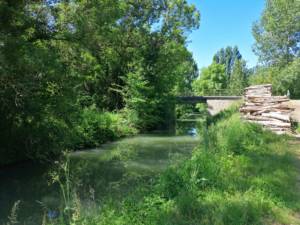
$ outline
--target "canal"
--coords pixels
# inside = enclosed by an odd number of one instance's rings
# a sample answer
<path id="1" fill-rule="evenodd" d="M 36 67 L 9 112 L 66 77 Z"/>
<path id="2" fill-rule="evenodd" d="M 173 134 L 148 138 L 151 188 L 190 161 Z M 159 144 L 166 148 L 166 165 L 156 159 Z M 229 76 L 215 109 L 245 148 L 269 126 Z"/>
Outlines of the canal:
<path id="1" fill-rule="evenodd" d="M 194 123 L 184 124 L 179 124 L 176 134 L 169 134 L 163 133 L 139 135 L 131 138 L 125 138 L 115 142 L 105 144 L 98 148 L 68 153 L 70 174 L 68 178 L 72 181 L 71 186 L 76 188 L 76 194 L 86 210 L 98 209 L 104 201 L 110 198 L 119 201 L 136 187 L 142 183 L 150 183 L 171 164 L 175 164 L 189 157 L 192 151 L 199 142 L 199 138 L 196 131 Z M 59 207 L 62 201 L 61 189 L 58 184 L 52 184 L 52 180 L 55 179 L 57 169 L 54 168 L 66 166 L 66 162 L 58 162 L 53 166 L 40 164 L 24 163 L 13 167 L 0 170 L 0 224 L 6 223 L 15 202 L 20 201 L 18 206 L 17 215 L 18 221 L 22 224 L 34 225 L 42 223 L 43 216 L 52 217 L 58 216 Z"/>

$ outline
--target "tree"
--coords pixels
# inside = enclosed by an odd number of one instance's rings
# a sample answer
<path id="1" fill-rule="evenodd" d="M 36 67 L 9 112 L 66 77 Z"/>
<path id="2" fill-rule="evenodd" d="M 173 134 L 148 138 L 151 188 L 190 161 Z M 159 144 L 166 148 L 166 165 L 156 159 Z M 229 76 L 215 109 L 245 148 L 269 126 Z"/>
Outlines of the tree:
<path id="1" fill-rule="evenodd" d="M 265 8 L 260 21 L 256 22 L 253 28 L 253 33 L 256 43 L 254 47 L 254 51 L 259 57 L 260 62 L 264 63 L 268 65 L 274 65 L 283 66 L 293 61 L 294 57 L 299 57 L 300 51 L 299 44 L 300 46 L 300 1 L 296 0 L 267 0 Z"/>
<path id="2" fill-rule="evenodd" d="M 89 115 L 122 110 L 137 116 L 136 123 L 142 130 L 158 128 L 169 114 L 167 106 L 177 92 L 188 90 L 197 72 L 197 68 L 191 54 L 185 46 L 188 33 L 199 26 L 199 11 L 185 0 L 171 0 L 167 1 L 155 0 L 123 0 L 63 1 L 20 1 L 0 0 L 0 114 L 0 135 L 2 146 L 0 146 L 0 159 L 5 159 L 4 155 L 16 158 L 50 156 L 66 148 L 73 148 L 76 139 L 81 131 L 94 127 L 94 131 L 85 133 L 93 133 L 105 117 Z M 77 132 L 78 127 L 85 127 Z M 81 126 L 82 120 L 86 124 Z"/>
<path id="3" fill-rule="evenodd" d="M 221 64 L 213 63 L 211 65 L 206 68 L 202 69 L 200 76 L 197 80 L 195 80 L 193 84 L 193 88 L 194 92 L 200 95 L 208 95 L 215 94 L 215 92 L 221 91 L 221 90 L 226 88 L 226 83 L 225 66 Z"/>
<path id="4" fill-rule="evenodd" d="M 4 161 L 8 163 L 13 160 L 19 160 L 25 157 L 44 158 L 54 153 L 63 146 L 69 145 L 72 134 L 72 120 L 76 113 L 76 94 L 73 88 L 77 83 L 77 79 L 71 75 L 62 62 L 61 51 L 57 46 L 54 40 L 55 36 L 47 19 L 48 8 L 30 1 L 2 1 L 0 3 L 1 20 L 0 33 L 0 109 L 1 116 L 0 121 L 0 136 L 1 140 L 0 153 L 1 157 L 0 164 Z"/>
<path id="5" fill-rule="evenodd" d="M 259 56 L 259 59 L 262 64 L 256 71 L 249 81 L 252 83 L 271 83 L 273 86 L 273 93 L 279 95 L 285 95 L 289 90 L 292 98 L 299 97 L 298 86 L 299 88 L 299 79 L 300 75 L 297 71 L 299 70 L 300 42 L 300 2 L 296 0 L 267 0 L 265 8 L 261 18 L 253 27 L 253 34 L 256 41 L 254 48 L 255 53 Z"/>
<path id="6" fill-rule="evenodd" d="M 230 77 L 236 60 L 241 60 L 242 58 L 242 56 L 238 49 L 238 47 L 236 46 L 232 48 L 233 47 L 228 46 L 228 47 L 220 49 L 214 56 L 212 61 L 218 64 L 222 64 L 225 65 L 225 71 L 228 81 L 230 80 Z"/>
<path id="7" fill-rule="evenodd" d="M 290 94 L 290 97 L 295 99 L 299 99 L 300 97 L 300 58 L 298 58 L 281 70 L 275 78 L 273 84 L 273 88 L 275 93 L 283 95 L 286 95 L 289 90 Z"/>
<path id="8" fill-rule="evenodd" d="M 233 70 L 230 78 L 230 82 L 228 88 L 230 92 L 230 94 L 237 95 L 241 95 L 245 86 L 246 86 L 247 82 L 246 72 L 245 61 L 241 60 L 236 60 L 234 66 L 233 65 Z"/>
<path id="9" fill-rule="evenodd" d="M 261 67 L 256 71 L 254 75 L 250 77 L 250 84 L 256 84 L 271 83 L 273 90 L 273 94 L 278 95 L 286 95 L 289 90 L 290 94 L 290 97 L 296 99 L 300 98 L 300 93 L 299 89 L 300 81 L 300 59 L 298 58 L 294 60 L 294 61 L 282 68 L 277 66 Z"/>

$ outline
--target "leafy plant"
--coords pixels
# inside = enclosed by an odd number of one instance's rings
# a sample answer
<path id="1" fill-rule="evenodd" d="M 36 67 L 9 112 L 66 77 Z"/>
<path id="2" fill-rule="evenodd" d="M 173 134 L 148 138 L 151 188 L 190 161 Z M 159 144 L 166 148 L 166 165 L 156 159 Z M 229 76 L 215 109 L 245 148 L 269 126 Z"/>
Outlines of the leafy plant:
<path id="1" fill-rule="evenodd" d="M 10 216 L 8 218 L 9 222 L 5 225 L 14 225 L 19 223 L 17 217 L 17 215 L 19 207 L 21 201 L 19 200 L 15 202 L 11 210 Z"/>

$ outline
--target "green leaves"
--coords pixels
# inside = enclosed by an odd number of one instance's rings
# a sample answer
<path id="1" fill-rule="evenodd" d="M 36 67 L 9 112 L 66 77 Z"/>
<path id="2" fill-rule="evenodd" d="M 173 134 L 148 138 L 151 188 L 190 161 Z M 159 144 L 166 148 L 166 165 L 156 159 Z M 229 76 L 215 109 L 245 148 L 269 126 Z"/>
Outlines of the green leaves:
<path id="1" fill-rule="evenodd" d="M 295 57 L 299 57 L 299 48 L 300 38 L 299 34 L 300 30 L 300 2 L 296 0 L 267 0 L 265 9 L 260 20 L 253 27 L 253 34 L 256 41 L 255 48 L 255 52 L 259 57 L 260 61 L 269 64 L 283 66 L 287 63 L 291 62 Z"/>
<path id="2" fill-rule="evenodd" d="M 242 56 L 237 46 L 234 47 L 228 46 L 224 49 L 225 48 L 222 48 L 215 54 L 213 58 L 213 62 L 224 65 L 225 67 L 226 77 L 227 75 L 228 79 L 229 81 L 232 71 L 233 73 L 233 68 L 236 61 L 242 59 Z"/>
<path id="3" fill-rule="evenodd" d="M 97 125 L 99 121 L 107 121 L 106 117 L 93 117 L 88 113 L 82 113 L 94 106 L 96 112 L 123 110 L 135 121 L 137 126 L 144 130 L 157 128 L 170 114 L 169 105 L 173 95 L 180 91 L 189 89 L 197 71 L 194 60 L 185 45 L 186 36 L 189 31 L 199 26 L 199 14 L 196 8 L 183 0 L 162 1 L 158 0 L 127 0 L 57 1 L 16 1 L 0 0 L 0 112 L 2 116 L 0 120 L 0 136 L 3 144 L 0 148 L 0 156 L 5 155 L 9 150 L 14 157 L 23 151 L 24 155 L 39 156 L 60 152 L 63 148 L 76 146 L 77 128 L 82 121 L 80 114 L 86 116 L 89 121 L 85 127 L 87 136 L 93 136 L 90 140 L 91 144 L 105 141 L 118 132 L 109 128 L 101 129 Z M 99 130 L 110 134 L 101 136 Z M 159 29 L 153 29 L 159 23 Z"/>
<path id="4" fill-rule="evenodd" d="M 230 77 L 229 85 L 228 86 L 230 94 L 235 95 L 242 95 L 244 88 L 247 84 L 246 69 L 246 65 L 245 61 L 240 60 L 236 60 L 234 64 L 232 73 Z"/>
<path id="5" fill-rule="evenodd" d="M 286 95 L 290 91 L 290 99 L 298 99 L 300 96 L 299 88 L 300 82 L 300 76 L 299 71 L 300 61 L 299 57 L 292 62 L 283 67 L 274 66 L 268 67 L 259 68 L 254 75 L 250 77 L 250 83 L 254 84 L 271 83 L 273 88 L 272 92 L 276 95 Z"/>
<path id="6" fill-rule="evenodd" d="M 197 94 L 202 95 L 208 95 L 213 94 L 210 92 L 221 90 L 225 88 L 226 86 L 225 66 L 220 64 L 212 63 L 209 67 L 205 68 L 201 71 L 200 77 L 193 83 L 193 89 Z"/>
<path id="7" fill-rule="evenodd" d="M 237 46 L 233 47 L 233 48 L 229 46 L 221 49 L 213 56 L 213 63 L 209 67 L 205 68 L 201 71 L 200 77 L 193 84 L 193 89 L 196 94 L 205 95 L 241 95 L 243 89 L 247 83 L 247 77 L 248 71 L 246 67 L 246 61 L 242 60 L 242 56 L 239 51 Z"/>

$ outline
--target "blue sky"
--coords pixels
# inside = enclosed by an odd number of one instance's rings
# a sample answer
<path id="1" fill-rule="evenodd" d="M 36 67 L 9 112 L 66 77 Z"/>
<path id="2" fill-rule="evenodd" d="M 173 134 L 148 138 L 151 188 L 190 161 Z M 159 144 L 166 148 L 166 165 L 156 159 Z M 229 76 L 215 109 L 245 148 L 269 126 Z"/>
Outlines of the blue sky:
<path id="1" fill-rule="evenodd" d="M 229 45 L 232 46 L 237 45 L 244 59 L 246 60 L 249 67 L 255 66 L 257 62 L 257 58 L 252 51 L 252 47 L 254 43 L 254 39 L 252 35 L 252 26 L 255 21 L 259 19 L 264 7 L 264 0 L 188 0 L 188 2 L 195 4 L 200 11 L 201 15 L 200 29 L 194 31 L 190 34 L 188 39 L 189 41 L 188 48 L 192 51 L 199 68 L 210 65 L 214 54 L 221 48 Z"/>

